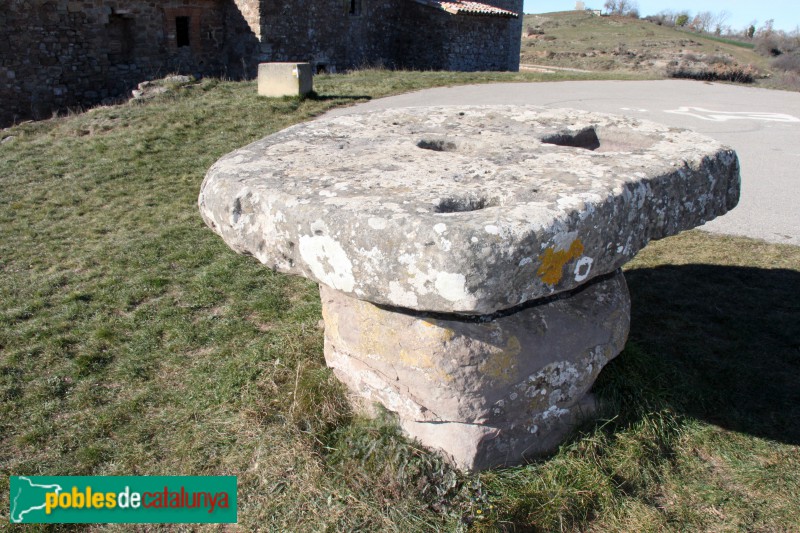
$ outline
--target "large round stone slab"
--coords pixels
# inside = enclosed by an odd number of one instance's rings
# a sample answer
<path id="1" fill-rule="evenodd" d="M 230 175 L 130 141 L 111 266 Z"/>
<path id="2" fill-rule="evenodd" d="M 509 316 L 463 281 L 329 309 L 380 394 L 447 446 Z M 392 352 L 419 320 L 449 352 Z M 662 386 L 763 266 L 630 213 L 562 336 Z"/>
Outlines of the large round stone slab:
<path id="1" fill-rule="evenodd" d="M 512 106 L 402 108 L 400 109 L 323 119 L 291 127 L 223 157 L 208 172 L 198 201 L 205 221 L 236 251 L 252 255 L 278 271 L 302 275 L 362 300 L 417 310 L 474 314 L 491 313 L 572 288 L 620 267 L 649 242 L 699 225 L 734 208 L 739 198 L 739 168 L 736 153 L 705 136 L 635 119 L 586 112 Z"/>

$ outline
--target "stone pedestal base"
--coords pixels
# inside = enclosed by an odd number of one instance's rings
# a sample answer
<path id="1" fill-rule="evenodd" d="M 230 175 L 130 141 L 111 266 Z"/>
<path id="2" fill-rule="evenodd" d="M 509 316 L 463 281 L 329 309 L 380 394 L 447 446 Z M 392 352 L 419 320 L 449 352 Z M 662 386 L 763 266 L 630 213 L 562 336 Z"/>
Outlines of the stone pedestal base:
<path id="1" fill-rule="evenodd" d="M 321 284 L 321 294 L 325 327 L 325 359 L 336 374 L 357 396 L 368 402 L 379 402 L 398 415 L 403 430 L 426 446 L 441 451 L 460 469 L 476 470 L 521 462 L 524 458 L 553 451 L 581 419 L 592 416 L 595 404 L 588 392 L 603 366 L 623 349 L 629 329 L 630 300 L 623 274 L 618 272 L 566 295 L 491 316 L 434 315 L 382 307 L 352 298 Z"/>

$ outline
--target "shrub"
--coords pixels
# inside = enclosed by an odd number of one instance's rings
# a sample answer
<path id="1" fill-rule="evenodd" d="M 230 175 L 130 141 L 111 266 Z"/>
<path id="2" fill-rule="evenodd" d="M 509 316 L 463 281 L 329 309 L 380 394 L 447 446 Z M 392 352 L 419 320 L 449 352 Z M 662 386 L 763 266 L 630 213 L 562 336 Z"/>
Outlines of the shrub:
<path id="1" fill-rule="evenodd" d="M 755 79 L 757 72 L 751 65 L 743 66 L 736 64 L 729 65 L 719 63 L 711 65 L 690 66 L 683 64 L 673 67 L 668 70 L 668 75 L 673 78 L 690 79 L 705 81 L 728 81 L 740 83 L 753 83 Z"/>
<path id="2" fill-rule="evenodd" d="M 785 54 L 773 59 L 772 66 L 777 69 L 797 74 L 800 74 L 800 54 Z"/>
<path id="3" fill-rule="evenodd" d="M 777 77 L 776 84 L 777 87 L 786 90 L 791 90 L 800 92 L 800 73 L 788 71 L 781 74 Z"/>
<path id="4" fill-rule="evenodd" d="M 779 35 L 774 33 L 761 36 L 756 39 L 755 51 L 761 55 L 775 57 L 780 56 L 783 52 L 781 46 L 781 40 Z"/>
<path id="5" fill-rule="evenodd" d="M 544 31 L 540 28 L 532 26 L 533 25 L 528 25 L 526 28 L 527 36 L 539 35 L 543 35 Z"/>
<path id="6" fill-rule="evenodd" d="M 724 55 L 713 55 L 705 58 L 704 62 L 708 64 L 715 65 L 730 65 L 734 64 L 734 60 L 730 56 Z"/>

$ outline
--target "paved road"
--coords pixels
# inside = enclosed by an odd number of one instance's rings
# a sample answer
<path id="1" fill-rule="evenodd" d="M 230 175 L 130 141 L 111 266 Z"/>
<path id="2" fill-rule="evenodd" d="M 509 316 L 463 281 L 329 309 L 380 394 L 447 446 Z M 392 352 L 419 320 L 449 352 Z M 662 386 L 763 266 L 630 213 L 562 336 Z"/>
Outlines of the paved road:
<path id="1" fill-rule="evenodd" d="M 729 85 L 675 80 L 662 81 L 593 81 L 517 84 L 493 84 L 431 89 L 373 101 L 348 108 L 335 110 L 330 114 L 340 114 L 397 107 L 432 105 L 531 104 L 547 107 L 568 107 L 634 116 L 705 133 L 733 147 L 739 155 L 742 171 L 742 196 L 739 206 L 729 213 L 703 226 L 708 231 L 760 238 L 771 242 L 800 245 L 800 93 L 766 90 Z"/>

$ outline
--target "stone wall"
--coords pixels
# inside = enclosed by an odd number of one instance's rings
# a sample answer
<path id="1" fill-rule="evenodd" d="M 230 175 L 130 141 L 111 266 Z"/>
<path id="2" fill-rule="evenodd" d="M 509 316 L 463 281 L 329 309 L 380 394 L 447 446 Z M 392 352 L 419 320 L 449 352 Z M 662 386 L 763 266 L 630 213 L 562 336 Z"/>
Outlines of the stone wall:
<path id="1" fill-rule="evenodd" d="M 518 70 L 522 18 L 473 15 L 456 15 L 408 0 L 301 0 L 289 3 L 272 0 L 263 0 L 261 22 L 262 60 L 311 62 L 320 70 L 340 70 L 375 65 L 425 70 Z M 496 6 L 522 13 L 522 0 L 492 1 Z"/>
<path id="2" fill-rule="evenodd" d="M 269 61 L 312 62 L 318 70 L 339 70 L 385 63 L 390 54 L 387 47 L 393 24 L 392 17 L 399 0 L 299 0 L 291 3 L 272 0 L 263 0 L 262 5 L 262 51 Z"/>
<path id="3" fill-rule="evenodd" d="M 480 15 L 455 15 L 411 2 L 406 2 L 402 7 L 392 48 L 392 58 L 398 67 L 428 70 L 485 71 L 519 70 L 519 47 L 515 61 L 511 51 L 513 47 L 509 33 L 514 31 L 518 22 L 517 18 Z"/>
<path id="4" fill-rule="evenodd" d="M 51 116 L 54 111 L 93 105 L 126 94 L 140 82 L 174 73 L 202 76 L 255 77 L 258 62 L 275 61 L 311 62 L 321 72 L 372 66 L 398 67 L 425 70 L 518 70 L 522 18 L 453 14 L 408 0 L 183 0 L 0 0 L 0 127 L 29 118 L 39 119 Z M 522 0 L 491 0 L 493 5 L 522 13 Z"/>
<path id="5" fill-rule="evenodd" d="M 521 44 L 521 38 L 523 23 L 523 0 L 491 0 L 491 4 L 518 14 L 518 18 L 507 19 L 508 28 L 504 38 L 508 42 L 507 51 L 508 55 L 507 62 L 507 70 L 512 71 L 519 71 Z"/>
<path id="6" fill-rule="evenodd" d="M 261 17 L 260 0 L 234 0 L 234 4 L 240 13 L 242 18 L 257 39 L 261 40 Z"/>
<path id="7" fill-rule="evenodd" d="M 241 76 L 243 69 L 240 54 L 252 53 L 258 42 L 240 11 L 222 0 L 172 0 L 163 2 L 112 0 L 3 0 L 0 4 L 0 47 L 3 51 L 0 68 L 0 126 L 28 118 L 47 118 L 56 110 L 95 104 L 125 94 L 139 82 L 172 73 Z M 183 18 L 183 34 L 179 28 L 178 18 Z"/>

